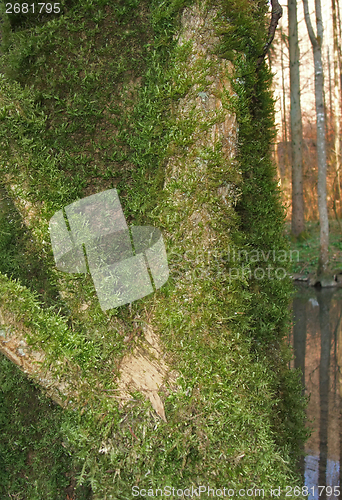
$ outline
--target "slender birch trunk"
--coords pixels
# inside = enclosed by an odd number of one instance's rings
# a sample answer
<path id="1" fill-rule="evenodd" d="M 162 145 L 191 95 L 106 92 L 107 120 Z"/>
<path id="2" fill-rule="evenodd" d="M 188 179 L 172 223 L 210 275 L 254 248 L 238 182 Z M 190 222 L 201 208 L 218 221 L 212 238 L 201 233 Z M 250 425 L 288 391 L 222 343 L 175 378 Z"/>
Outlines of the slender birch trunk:
<path id="1" fill-rule="evenodd" d="M 318 182 L 317 186 L 318 192 L 318 206 L 320 222 L 320 251 L 318 269 L 318 276 L 328 272 L 329 258 L 328 250 L 329 244 L 329 226 L 327 202 L 327 184 L 326 180 L 327 174 L 326 148 L 325 127 L 324 98 L 324 77 L 322 61 L 322 52 L 321 50 L 323 38 L 323 30 L 321 4 L 321 0 L 315 0 L 316 19 L 317 37 L 315 36 L 310 17 L 309 11 L 308 0 L 303 0 L 305 20 L 309 36 L 313 50 L 315 74 L 315 93 L 316 115 L 317 139 Z"/>
<path id="2" fill-rule="evenodd" d="M 336 180 L 336 196 L 339 201 L 341 197 L 340 180 L 340 132 L 341 110 L 341 92 L 339 70 L 339 42 L 338 37 L 337 14 L 337 10 L 338 4 L 337 0 L 332 0 L 332 9 L 333 31 L 333 60 L 334 76 L 333 85 L 334 89 L 333 100 L 333 113 L 334 145 L 334 152 Z"/>
<path id="3" fill-rule="evenodd" d="M 338 42 L 339 40 L 338 47 L 338 53 L 339 73 L 340 85 L 342 89 L 342 74 L 341 67 L 342 69 L 341 56 L 341 42 L 342 38 L 341 23 L 340 6 L 338 0 L 336 2 L 337 27 L 338 25 Z"/>
<path id="4" fill-rule="evenodd" d="M 327 114 L 327 131 L 329 135 L 332 130 L 333 130 L 333 104 L 332 89 L 333 85 L 332 84 L 331 63 L 329 47 L 327 47 L 327 54 L 328 76 L 328 81 L 329 83 L 328 87 L 329 91 L 329 111 Z"/>
<path id="5" fill-rule="evenodd" d="M 291 126 L 292 173 L 292 233 L 296 238 L 305 230 L 304 209 L 303 182 L 302 134 L 302 124 L 300 94 L 300 80 L 299 57 L 300 57 L 298 39 L 297 2 L 297 0 L 288 0 L 289 32 L 290 81 L 290 88 L 291 106 L 290 110 Z"/>
<path id="6" fill-rule="evenodd" d="M 288 140 L 287 125 L 286 114 L 287 116 L 286 109 L 286 95 L 285 74 L 284 57 L 283 50 L 284 52 L 283 43 L 283 32 L 281 27 L 281 63 L 282 85 L 282 89 L 283 111 L 283 117 L 282 115 L 283 121 L 282 125 L 283 129 L 283 139 L 285 146 L 285 163 L 287 167 L 288 161 L 287 146 Z"/>
<path id="7" fill-rule="evenodd" d="M 280 28 L 280 51 L 281 71 L 282 93 L 281 117 L 282 129 L 282 140 L 284 151 L 284 155 L 281 161 L 283 162 L 282 168 L 281 170 L 279 165 L 279 170 L 282 174 L 281 177 L 282 183 L 287 177 L 287 173 L 289 164 L 288 145 L 288 139 L 287 118 L 286 95 L 285 71 L 284 58 L 284 41 L 282 28 Z"/>

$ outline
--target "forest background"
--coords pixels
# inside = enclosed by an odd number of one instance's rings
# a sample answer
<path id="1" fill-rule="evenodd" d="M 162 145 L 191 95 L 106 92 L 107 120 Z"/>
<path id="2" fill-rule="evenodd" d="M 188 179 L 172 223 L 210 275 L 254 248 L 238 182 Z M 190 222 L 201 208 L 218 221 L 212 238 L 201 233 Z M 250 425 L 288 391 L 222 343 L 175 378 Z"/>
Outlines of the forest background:
<path id="1" fill-rule="evenodd" d="M 290 112 L 290 80 L 288 40 L 288 16 L 287 1 L 281 0 L 283 12 L 269 58 L 274 75 L 273 84 L 274 93 L 276 100 L 276 113 L 275 118 L 277 130 L 277 136 L 274 148 L 274 158 L 278 167 L 278 176 L 281 187 L 283 200 L 287 207 L 287 220 L 291 220 L 292 211 L 291 194 L 291 168 L 292 164 L 291 147 Z M 303 131 L 303 186 L 305 205 L 305 220 L 310 221 L 318 221 L 317 192 L 317 171 L 316 126 L 314 71 L 313 53 L 304 18 L 303 2 L 297 1 L 299 47 L 300 53 L 300 91 Z M 329 217 L 333 222 L 337 216 L 340 220 L 342 214 L 340 178 L 340 162 L 336 167 L 335 148 L 334 117 L 337 112 L 341 120 L 341 76 L 338 81 L 338 88 L 334 89 L 334 56 L 333 19 L 332 0 L 321 0 L 324 34 L 322 48 L 322 54 L 324 73 L 324 92 L 326 123 L 327 155 L 328 164 L 327 187 L 327 198 Z M 339 2 L 336 1 L 338 40 L 338 59 L 339 75 L 341 75 L 341 19 Z M 315 2 L 310 0 L 309 5 L 311 21 L 315 25 Z M 336 90 L 338 95 L 339 108 L 336 108 L 335 97 Z"/>

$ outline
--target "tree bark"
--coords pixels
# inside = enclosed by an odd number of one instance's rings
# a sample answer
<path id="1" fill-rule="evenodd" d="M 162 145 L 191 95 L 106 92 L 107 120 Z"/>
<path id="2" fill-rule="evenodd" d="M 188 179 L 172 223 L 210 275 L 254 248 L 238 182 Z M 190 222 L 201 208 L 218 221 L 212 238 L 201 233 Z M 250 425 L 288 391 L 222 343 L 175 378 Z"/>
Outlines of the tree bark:
<path id="1" fill-rule="evenodd" d="M 317 37 L 315 36 L 310 17 L 309 11 L 308 0 L 303 0 L 306 26 L 313 50 L 315 74 L 315 94 L 316 116 L 317 140 L 318 181 L 317 183 L 318 199 L 318 206 L 320 222 L 320 249 L 318 269 L 318 276 L 328 272 L 329 260 L 329 255 L 328 251 L 329 245 L 329 225 L 327 201 L 327 172 L 326 149 L 325 126 L 324 97 L 324 78 L 321 49 L 323 38 L 323 29 L 321 8 L 321 4 L 320 0 L 315 0 L 316 14 Z"/>
<path id="2" fill-rule="evenodd" d="M 338 34 L 337 18 L 338 2 L 337 0 L 332 0 L 332 10 L 333 32 L 333 62 L 334 74 L 333 85 L 334 89 L 333 98 L 333 119 L 334 141 L 334 151 L 335 177 L 336 189 L 334 195 L 340 204 L 341 195 L 340 182 L 340 132 L 341 110 L 341 92 L 339 70 L 339 51 L 340 53 Z"/>
<path id="3" fill-rule="evenodd" d="M 332 124 L 333 108 L 332 87 L 331 65 L 331 63 L 329 47 L 327 47 L 327 56 L 328 70 L 328 74 L 329 86 L 328 84 L 329 92 L 329 113 L 327 113 L 327 129 L 328 135 L 332 129 Z"/>
<path id="4" fill-rule="evenodd" d="M 285 73 L 284 57 L 283 36 L 283 32 L 281 28 L 281 63 L 282 97 L 282 102 L 283 100 L 282 107 L 283 111 L 282 116 L 283 138 L 283 140 L 285 147 L 285 166 L 287 169 L 288 161 L 288 151 L 287 147 L 288 143 L 287 118 L 286 94 Z"/>
<path id="5" fill-rule="evenodd" d="M 288 0 L 289 32 L 290 81 L 290 88 L 291 106 L 290 110 L 291 126 L 292 173 L 292 233 L 296 238 L 305 230 L 304 209 L 303 182 L 302 134 L 302 123 L 300 93 L 300 77 L 299 60 L 300 56 L 298 38 L 297 4 L 297 0 Z"/>

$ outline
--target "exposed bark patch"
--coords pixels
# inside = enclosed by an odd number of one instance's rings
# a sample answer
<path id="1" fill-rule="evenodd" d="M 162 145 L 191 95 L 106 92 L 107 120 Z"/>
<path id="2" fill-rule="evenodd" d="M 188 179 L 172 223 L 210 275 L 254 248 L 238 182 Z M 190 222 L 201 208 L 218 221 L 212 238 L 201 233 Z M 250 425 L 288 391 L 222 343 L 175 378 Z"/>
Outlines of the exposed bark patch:
<path id="1" fill-rule="evenodd" d="M 120 391 L 118 398 L 121 406 L 131 398 L 129 391 L 136 390 L 140 392 L 149 399 L 156 413 L 166 422 L 166 417 L 163 403 L 158 393 L 161 389 L 165 389 L 166 380 L 168 379 L 168 386 L 175 384 L 176 374 L 171 373 L 164 360 L 159 338 L 153 331 L 151 327 L 147 326 L 144 329 L 145 341 L 140 345 L 135 348 L 133 353 L 124 357 L 120 365 L 120 378 L 118 387 Z"/>

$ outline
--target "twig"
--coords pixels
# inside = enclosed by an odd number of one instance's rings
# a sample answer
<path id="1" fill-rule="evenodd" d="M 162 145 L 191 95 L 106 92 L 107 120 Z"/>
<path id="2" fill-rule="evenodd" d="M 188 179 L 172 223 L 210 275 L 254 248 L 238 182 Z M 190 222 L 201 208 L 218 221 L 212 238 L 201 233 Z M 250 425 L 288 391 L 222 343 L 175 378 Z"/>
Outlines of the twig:
<path id="1" fill-rule="evenodd" d="M 130 432 L 135 439 L 139 440 L 137 436 L 135 435 L 130 426 L 128 426 Z"/>
<path id="2" fill-rule="evenodd" d="M 268 33 L 268 39 L 264 47 L 262 55 L 258 59 L 256 72 L 260 69 L 262 63 L 274 38 L 279 19 L 282 17 L 283 11 L 281 6 L 277 0 L 271 0 L 272 9 L 271 20 Z"/>

